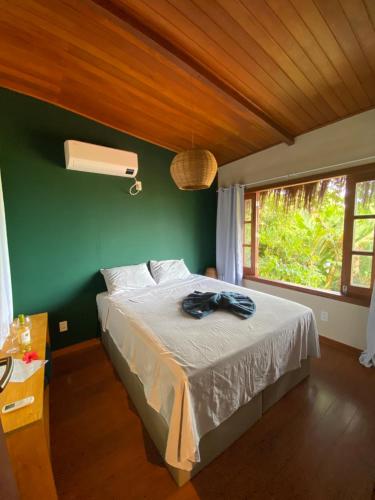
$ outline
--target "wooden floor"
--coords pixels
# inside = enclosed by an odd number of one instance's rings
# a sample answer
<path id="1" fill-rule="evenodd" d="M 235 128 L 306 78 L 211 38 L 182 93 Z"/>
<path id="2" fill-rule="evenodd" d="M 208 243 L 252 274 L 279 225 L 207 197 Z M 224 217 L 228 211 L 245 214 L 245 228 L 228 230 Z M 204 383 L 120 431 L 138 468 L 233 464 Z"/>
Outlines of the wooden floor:
<path id="1" fill-rule="evenodd" d="M 250 499 L 315 499 L 320 500 L 375 499 L 375 370 L 362 368 L 353 354 L 322 345 L 322 359 L 314 361 L 310 378 L 295 388 L 267 413 L 255 426 L 188 484 L 181 488 L 177 487 L 164 467 L 155 448 L 145 432 L 125 391 L 103 349 L 100 345 L 55 359 L 51 387 L 51 439 L 53 466 L 60 499 Z"/>

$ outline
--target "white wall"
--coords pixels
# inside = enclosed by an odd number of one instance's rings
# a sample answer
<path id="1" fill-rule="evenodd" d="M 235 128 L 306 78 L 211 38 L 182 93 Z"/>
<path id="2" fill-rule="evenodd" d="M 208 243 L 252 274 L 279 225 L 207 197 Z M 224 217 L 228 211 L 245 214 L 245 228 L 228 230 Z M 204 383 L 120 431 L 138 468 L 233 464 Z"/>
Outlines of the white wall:
<path id="1" fill-rule="evenodd" d="M 266 184 L 278 177 L 291 178 L 300 176 L 308 170 L 309 174 L 318 173 L 321 169 L 332 170 L 375 162 L 375 110 L 370 110 L 327 126 L 297 137 L 294 145 L 290 146 L 283 144 L 278 145 L 226 165 L 219 169 L 219 186 L 226 186 L 237 183 L 243 184 L 250 183 L 257 185 Z M 312 308 L 316 315 L 320 334 L 343 343 L 362 349 L 365 347 L 366 328 L 368 308 L 278 287 L 249 281 L 245 283 L 247 287 L 282 297 L 304 304 Z M 321 311 L 327 311 L 329 318 L 328 323 L 320 320 Z"/>
<path id="2" fill-rule="evenodd" d="M 357 348 L 361 350 L 365 348 L 366 340 L 366 328 L 367 324 L 368 308 L 348 303 L 287 289 L 252 281 L 244 280 L 244 286 L 262 292 L 274 295 L 303 304 L 313 309 L 317 322 L 319 334 L 340 342 Z M 321 321 L 321 312 L 324 311 L 328 313 L 328 321 Z"/>
<path id="3" fill-rule="evenodd" d="M 296 174 L 307 171 L 312 171 L 328 167 L 332 170 L 375 162 L 375 109 L 373 109 L 297 137 L 294 145 L 280 144 L 220 167 L 218 177 L 219 186 L 226 186 L 236 183 L 257 183 L 261 181 L 266 184 L 269 179 Z"/>

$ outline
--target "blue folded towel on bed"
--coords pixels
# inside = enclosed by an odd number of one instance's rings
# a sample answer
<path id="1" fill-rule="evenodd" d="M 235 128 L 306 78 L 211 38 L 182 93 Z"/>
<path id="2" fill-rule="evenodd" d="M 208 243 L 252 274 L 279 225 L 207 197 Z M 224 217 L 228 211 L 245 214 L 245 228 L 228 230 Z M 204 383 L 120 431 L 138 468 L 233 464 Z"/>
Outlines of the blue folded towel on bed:
<path id="1" fill-rule="evenodd" d="M 234 292 L 227 292 L 223 291 L 218 293 L 214 292 L 203 292 L 195 291 L 187 296 L 182 303 L 182 307 L 185 312 L 198 319 L 200 319 L 210 314 L 218 309 L 226 309 L 243 318 L 247 319 L 255 313 L 256 307 L 254 302 L 250 297 Z"/>

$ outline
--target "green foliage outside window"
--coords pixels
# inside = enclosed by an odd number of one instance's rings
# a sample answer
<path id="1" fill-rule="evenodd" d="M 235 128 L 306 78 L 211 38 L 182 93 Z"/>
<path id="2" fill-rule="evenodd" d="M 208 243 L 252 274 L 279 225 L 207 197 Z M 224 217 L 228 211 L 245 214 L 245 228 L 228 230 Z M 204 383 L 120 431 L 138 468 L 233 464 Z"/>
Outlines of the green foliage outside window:
<path id="1" fill-rule="evenodd" d="M 309 210 L 302 208 L 285 209 L 283 203 L 278 203 L 273 196 L 261 197 L 259 233 L 259 276 L 267 279 L 284 281 L 309 287 L 340 291 L 341 277 L 344 218 L 344 191 L 343 187 L 332 182 L 328 187 L 322 200 L 317 200 Z"/>
<path id="2" fill-rule="evenodd" d="M 325 290 L 340 291 L 341 281 L 345 202 L 345 178 L 334 178 L 314 185 L 304 185 L 288 188 L 277 189 L 261 193 L 259 214 L 259 234 L 258 277 L 281 281 Z M 353 251 L 373 251 L 375 218 L 354 220 L 353 235 Z M 375 180 L 357 183 L 355 202 L 355 215 L 375 215 Z M 371 288 L 371 279 L 372 257 L 363 255 L 353 255 L 351 267 L 351 284 Z"/>

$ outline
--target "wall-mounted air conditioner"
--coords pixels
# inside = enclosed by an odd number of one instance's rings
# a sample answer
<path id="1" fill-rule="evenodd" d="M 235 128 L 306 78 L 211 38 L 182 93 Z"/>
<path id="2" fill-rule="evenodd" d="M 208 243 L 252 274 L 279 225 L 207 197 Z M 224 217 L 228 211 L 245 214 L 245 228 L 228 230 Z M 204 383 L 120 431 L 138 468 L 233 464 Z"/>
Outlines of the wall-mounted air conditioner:
<path id="1" fill-rule="evenodd" d="M 95 145 L 73 140 L 66 140 L 64 144 L 66 167 L 68 169 L 86 172 L 110 175 L 135 178 L 138 170 L 138 157 L 136 153 L 124 151 L 106 147 Z"/>

